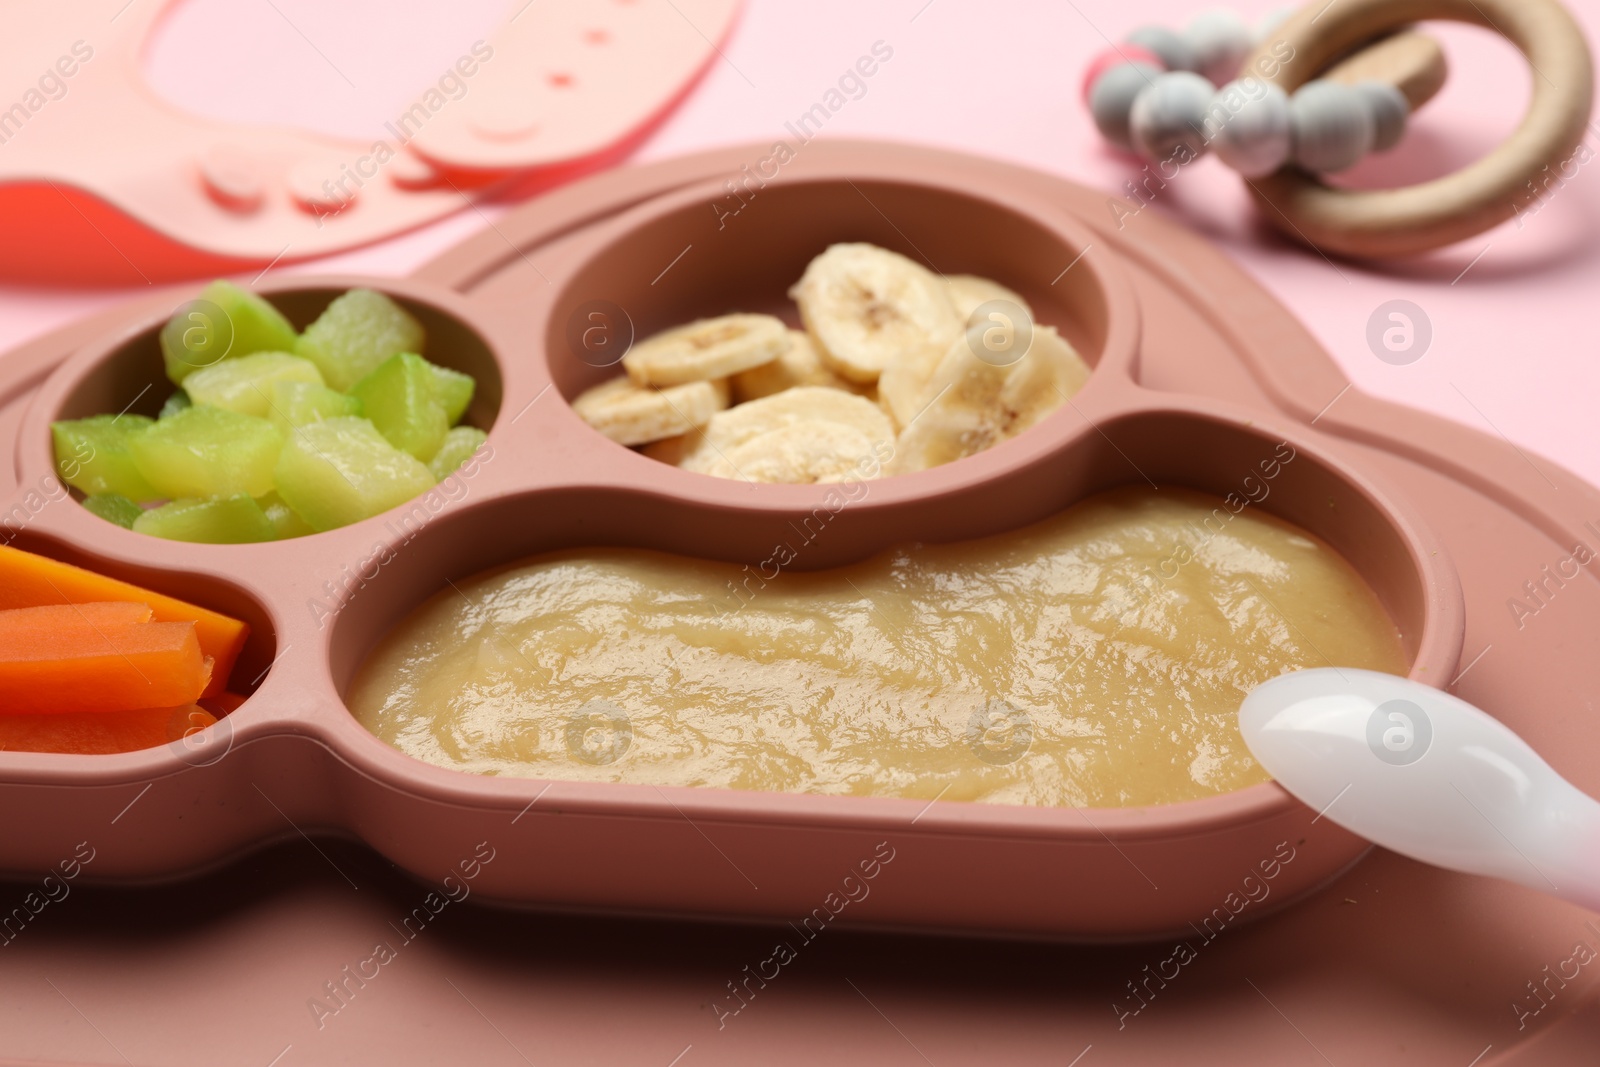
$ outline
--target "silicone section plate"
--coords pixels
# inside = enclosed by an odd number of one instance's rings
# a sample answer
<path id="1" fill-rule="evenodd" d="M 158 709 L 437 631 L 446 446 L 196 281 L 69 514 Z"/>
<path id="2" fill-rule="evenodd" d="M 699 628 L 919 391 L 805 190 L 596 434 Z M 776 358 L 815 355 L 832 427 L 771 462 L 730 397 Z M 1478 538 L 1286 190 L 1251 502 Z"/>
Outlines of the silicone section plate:
<path id="1" fill-rule="evenodd" d="M 424 598 L 485 567 L 552 547 L 618 543 L 752 563 L 800 529 L 827 523 L 792 566 L 809 569 L 855 560 L 904 540 L 954 540 L 1016 528 L 1115 484 L 1179 485 L 1230 495 L 1319 532 L 1354 563 L 1391 609 L 1422 679 L 1452 672 L 1460 648 L 1461 598 L 1449 557 L 1403 501 L 1367 479 L 1318 434 L 1246 408 L 1147 390 L 1135 381 L 1141 311 L 1116 256 L 1047 200 L 946 179 L 869 148 L 799 161 L 727 230 L 711 205 L 723 190 L 712 182 L 653 199 L 569 238 L 564 261 L 468 296 L 421 282 L 280 277 L 263 287 L 302 323 L 339 287 L 373 283 L 408 304 L 429 327 L 431 356 L 469 371 L 494 359 L 500 375 L 485 374 L 478 421 L 503 408 L 481 462 L 386 516 L 306 539 L 247 546 L 190 546 L 152 540 L 107 524 L 70 505 L 40 512 L 27 534 L 73 544 L 108 568 L 164 567 L 175 578 L 227 580 L 269 615 L 279 651 L 253 699 L 216 729 L 220 740 L 91 760 L 1 754 L 66 823 L 92 803 L 83 788 L 183 770 L 167 802 L 198 804 L 181 834 L 106 848 L 96 873 L 135 880 L 177 875 L 271 830 L 228 814 L 258 792 L 294 822 L 350 831 L 421 877 L 448 862 L 461 843 L 514 812 L 540 835 L 484 876 L 479 895 L 514 903 L 777 920 L 803 909 L 817 880 L 886 833 L 909 831 L 919 838 L 917 890 L 875 897 L 852 913 L 852 923 L 1106 939 L 1148 938 L 1200 924 L 1240 879 L 1290 849 L 1299 862 L 1274 876 L 1280 903 L 1316 886 L 1366 847 L 1269 784 L 1169 807 L 1079 810 L 566 782 L 468 775 L 410 760 L 371 736 L 343 710 L 340 692 L 381 633 Z M 948 271 L 993 273 L 1078 340 L 1096 369 L 1085 390 L 1030 432 L 957 464 L 877 482 L 846 508 L 831 486 L 752 486 L 668 468 L 602 439 L 564 403 L 584 375 L 613 373 L 567 348 L 566 320 L 599 299 L 648 330 L 720 302 L 773 308 L 822 242 L 866 236 Z M 158 314 L 84 348 L 42 385 L 23 421 L 19 470 L 26 481 L 48 478 L 51 418 L 156 403 Z M 14 868 L 45 861 L 50 825 L 23 830 L 3 857 Z M 747 855 L 736 863 L 702 849 L 708 826 Z M 1008 886 L 1011 906 L 1002 913 L 985 907 L 996 884 Z M 1219 348 L 1195 346 L 1192 359 L 1222 360 Z"/>
<path id="2" fill-rule="evenodd" d="M 427 890 L 395 877 L 367 853 L 324 842 L 320 857 L 260 795 L 247 794 L 230 813 L 276 829 L 292 843 L 190 887 L 209 904 L 203 916 L 169 891 L 86 895 L 84 918 L 41 921 L 8 949 L 29 963 L 9 971 L 4 1053 L 113 1059 L 105 1041 L 37 977 L 45 974 L 133 1059 L 210 1063 L 219 1049 L 264 1062 L 285 1050 L 314 1062 L 345 1056 L 510 1055 L 506 1042 L 534 1057 L 588 1054 L 605 1061 L 810 1063 L 850 1053 L 946 1063 L 1067 1062 L 1085 1051 L 1091 1062 L 1344 1062 L 1578 1063 L 1600 1038 L 1594 992 L 1574 981 L 1519 1029 L 1515 1007 L 1538 1008 L 1526 986 L 1571 957 L 1575 940 L 1597 944 L 1584 913 L 1516 888 L 1454 877 L 1378 852 L 1306 903 L 1215 938 L 1134 1016 L 1127 986 L 1170 964 L 1171 945 L 1091 949 L 883 938 L 829 930 L 721 1030 L 711 1003 L 737 1007 L 726 987 L 772 956 L 773 931 L 510 915 L 452 905 L 426 938 L 404 943 L 401 960 L 321 1028 L 305 1002 L 418 904 Z M 1600 521 L 1600 493 L 1543 463 L 1551 483 L 1532 475 L 1516 451 L 1487 436 L 1348 392 L 1335 367 L 1284 310 L 1204 243 L 1148 215 L 1127 232 L 1096 235 L 1123 255 L 1145 316 L 1138 377 L 1146 388 L 1223 398 L 1340 436 L 1344 453 L 1391 485 L 1426 516 L 1460 569 L 1467 607 L 1464 671 L 1453 690 L 1504 717 L 1582 788 L 1600 790 L 1591 691 L 1600 631 L 1600 597 L 1591 578 L 1571 583 L 1519 629 L 1505 602 Z M 530 258 L 507 257 L 501 240 L 471 242 L 423 274 L 471 290 L 497 273 L 553 265 L 576 220 L 598 221 L 653 191 L 734 172 L 751 150 L 737 149 L 601 177 L 530 206 L 501 224 Z M 880 155 L 981 188 L 1027 190 L 1098 226 L 1103 196 L 1030 171 L 930 151 L 878 148 Z M 150 832 L 182 810 L 146 811 L 176 780 L 160 780 L 147 793 L 134 781 L 96 791 L 102 817 L 72 828 L 102 841 Z M 37 373 L 112 321 L 43 340 L 1 361 L 0 457 Z M 224 961 L 249 959 L 249 997 L 194 1000 Z M 526 845 L 529 820 L 509 813 L 491 841 Z M 1201 365 L 1188 357 L 1195 343 L 1216 343 L 1230 358 Z M 144 997 L 127 996 L 127 960 L 140 961 Z M 699 847 L 746 855 L 713 827 Z M 892 897 L 901 855 L 873 885 Z M 189 1053 L 170 1041 L 178 1026 L 195 1040 Z"/>

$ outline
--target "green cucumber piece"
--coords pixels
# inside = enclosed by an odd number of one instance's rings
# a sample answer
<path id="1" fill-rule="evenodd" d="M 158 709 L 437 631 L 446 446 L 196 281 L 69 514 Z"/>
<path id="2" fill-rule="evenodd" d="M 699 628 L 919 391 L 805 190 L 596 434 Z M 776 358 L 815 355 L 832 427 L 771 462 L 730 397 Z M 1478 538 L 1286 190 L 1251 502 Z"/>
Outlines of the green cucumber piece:
<path id="1" fill-rule="evenodd" d="M 356 398 L 329 388 L 324 385 L 294 381 L 280 381 L 273 384 L 269 419 L 285 434 L 292 428 L 335 417 L 348 416 L 360 417 L 363 413 L 361 402 Z"/>
<path id="2" fill-rule="evenodd" d="M 430 471 L 437 481 L 442 481 L 470 458 L 487 439 L 487 433 L 474 427 L 455 427 L 448 432 L 441 446 L 429 464 Z"/>
<path id="3" fill-rule="evenodd" d="M 455 370 L 430 363 L 430 367 L 434 375 L 437 395 L 445 410 L 449 424 L 453 427 L 460 422 L 471 402 L 475 391 L 475 381 L 471 376 Z"/>
<path id="4" fill-rule="evenodd" d="M 172 499 L 187 498 L 226 497 L 241 493 L 254 497 L 273 490 L 273 472 L 284 437 L 268 420 L 199 404 L 162 420 L 131 440 L 128 448 L 140 473 L 156 491 L 150 495 Z"/>
<path id="5" fill-rule="evenodd" d="M 226 497 L 206 499 L 179 499 L 143 513 L 134 520 L 131 528 L 136 532 L 177 541 L 220 544 L 253 543 L 277 539 L 277 531 L 260 506 L 246 493 Z"/>
<path id="6" fill-rule="evenodd" d="M 413 353 L 401 353 L 389 358 L 358 382 L 349 392 L 361 402 L 365 415 L 390 443 L 424 462 L 430 460 L 440 447 L 449 428 L 447 413 L 437 394 L 435 367 Z"/>
<path id="7" fill-rule="evenodd" d="M 138 469 L 130 450 L 131 443 L 149 432 L 156 423 L 144 415 L 94 415 L 84 419 L 56 422 L 51 427 L 57 473 L 63 481 L 90 496 L 116 494 L 138 502 L 162 496 Z"/>
<path id="8" fill-rule="evenodd" d="M 297 342 L 296 332 L 286 318 L 264 299 L 225 280 L 216 280 L 202 290 L 198 297 L 181 307 L 162 329 L 159 339 L 168 379 L 180 385 L 194 370 L 261 351 L 293 351 Z"/>
<path id="9" fill-rule="evenodd" d="M 290 507 L 275 491 L 260 498 L 257 502 L 275 529 L 277 539 L 288 539 L 307 535 L 317 532 Z"/>
<path id="10" fill-rule="evenodd" d="M 369 420 L 340 416 L 300 427 L 290 433 L 276 466 L 277 491 L 283 500 L 317 531 L 325 531 L 373 516 L 408 500 L 436 484 L 432 476 L 420 461 L 390 444 Z"/>
<path id="11" fill-rule="evenodd" d="M 180 389 L 169 396 L 160 410 L 158 417 L 164 419 L 193 405 L 187 393 Z"/>
<path id="12" fill-rule="evenodd" d="M 96 516 L 114 524 L 131 530 L 134 523 L 144 512 L 138 504 L 124 496 L 116 494 L 89 495 L 83 502 L 84 508 Z"/>
<path id="13" fill-rule="evenodd" d="M 418 321 L 387 296 L 370 289 L 353 289 L 332 301 L 320 317 L 308 327 L 293 350 L 316 363 L 326 384 L 339 391 L 346 391 L 390 357 L 403 352 L 421 352 L 425 339 L 424 330 Z"/>
<path id="14" fill-rule="evenodd" d="M 211 406 L 266 419 L 271 412 L 273 386 L 281 381 L 323 385 L 320 373 L 311 361 L 285 352 L 260 352 L 227 361 L 195 371 L 185 379 L 185 390 L 194 404 Z"/>

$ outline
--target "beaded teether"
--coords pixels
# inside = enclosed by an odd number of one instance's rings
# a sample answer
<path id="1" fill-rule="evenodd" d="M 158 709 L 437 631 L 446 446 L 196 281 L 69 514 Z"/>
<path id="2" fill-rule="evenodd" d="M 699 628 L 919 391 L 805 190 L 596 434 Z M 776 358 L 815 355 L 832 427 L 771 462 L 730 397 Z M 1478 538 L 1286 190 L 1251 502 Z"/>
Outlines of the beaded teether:
<path id="1" fill-rule="evenodd" d="M 1379 65 L 1370 63 L 1353 78 L 1335 76 L 1309 82 L 1291 97 L 1269 81 L 1297 55 L 1282 39 L 1268 40 L 1289 15 L 1276 12 L 1254 30 L 1233 12 L 1218 10 L 1200 15 L 1182 34 L 1160 27 L 1144 27 L 1129 34 L 1126 44 L 1097 58 L 1085 80 L 1085 96 L 1098 127 L 1109 140 L 1155 162 L 1188 163 L 1211 150 L 1225 163 L 1249 178 L 1268 174 L 1291 162 L 1313 172 L 1346 170 L 1370 151 L 1382 151 L 1399 142 L 1414 104 L 1399 87 L 1383 77 L 1360 77 Z M 1443 58 L 1431 39 L 1409 34 L 1422 43 L 1400 60 L 1436 73 L 1413 83 L 1430 95 L 1443 80 Z M 1245 65 L 1252 52 L 1259 54 L 1255 62 Z"/>
<path id="2" fill-rule="evenodd" d="M 1264 214 L 1284 231 L 1322 250 L 1357 256 L 1408 255 L 1441 247 L 1508 221 L 1539 189 L 1534 183 L 1547 168 L 1559 167 L 1577 147 L 1588 122 L 1592 97 L 1590 57 L 1581 32 L 1556 0 L 1347 0 L 1339 5 L 1314 4 L 1296 13 L 1271 17 L 1255 31 L 1230 11 L 1202 14 L 1181 34 L 1155 26 L 1136 30 L 1124 45 L 1094 60 L 1084 81 L 1084 96 L 1098 128 L 1109 141 L 1160 164 L 1183 166 L 1210 151 L 1246 178 Z M 1446 65 L 1436 43 L 1419 33 L 1401 32 L 1373 46 L 1372 41 L 1428 17 L 1471 22 L 1501 33 L 1523 52 L 1536 72 L 1532 104 L 1520 129 L 1494 153 L 1453 175 L 1406 189 L 1367 191 L 1335 189 L 1315 176 L 1348 169 L 1369 153 L 1393 147 L 1403 138 L 1409 115 L 1442 86 Z"/>

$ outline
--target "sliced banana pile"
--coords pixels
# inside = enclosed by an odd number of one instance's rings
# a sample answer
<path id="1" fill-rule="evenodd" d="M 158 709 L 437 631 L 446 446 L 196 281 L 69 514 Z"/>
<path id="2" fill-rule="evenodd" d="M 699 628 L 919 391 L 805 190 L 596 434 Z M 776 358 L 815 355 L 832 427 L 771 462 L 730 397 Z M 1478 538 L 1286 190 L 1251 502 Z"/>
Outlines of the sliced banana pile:
<path id="1" fill-rule="evenodd" d="M 970 275 L 941 277 L 903 256 L 868 243 L 835 244 L 814 259 L 790 292 L 806 330 L 792 330 L 772 315 L 732 314 L 679 326 L 637 343 L 622 361 L 626 376 L 602 383 L 576 398 L 573 410 L 604 435 L 683 469 L 748 482 L 806 484 L 861 480 L 934 467 L 981 451 L 1028 429 L 1065 402 L 1085 384 L 1090 369 L 1055 328 L 1035 324 L 1023 297 L 994 281 Z"/>

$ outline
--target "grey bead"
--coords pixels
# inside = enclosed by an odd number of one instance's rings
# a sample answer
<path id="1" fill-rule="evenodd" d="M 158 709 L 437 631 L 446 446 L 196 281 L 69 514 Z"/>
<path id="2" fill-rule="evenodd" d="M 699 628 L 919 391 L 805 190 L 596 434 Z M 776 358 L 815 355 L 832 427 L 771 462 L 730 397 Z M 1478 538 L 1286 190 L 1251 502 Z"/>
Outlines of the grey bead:
<path id="1" fill-rule="evenodd" d="M 1145 49 L 1161 58 L 1168 71 L 1195 71 L 1198 67 L 1198 58 L 1193 47 L 1185 37 L 1173 30 L 1159 26 L 1146 26 L 1132 32 L 1125 40 Z"/>
<path id="2" fill-rule="evenodd" d="M 1244 60 L 1254 49 L 1254 35 L 1248 23 L 1235 12 L 1225 9 L 1215 9 L 1204 12 L 1191 21 L 1183 34 L 1196 53 L 1197 65 L 1195 70 L 1216 84 L 1220 85 L 1235 78 Z"/>
<path id="3" fill-rule="evenodd" d="M 1233 82 L 1218 91 L 1217 102 L 1228 117 L 1215 128 L 1212 145 L 1219 159 L 1246 177 L 1259 177 L 1276 171 L 1289 161 L 1292 151 L 1292 125 L 1290 99 L 1281 89 L 1252 79 L 1248 82 Z"/>
<path id="4" fill-rule="evenodd" d="M 1361 159 L 1372 149 L 1375 138 L 1375 122 L 1366 97 L 1352 87 L 1324 80 L 1311 82 L 1300 88 L 1291 99 L 1291 111 L 1294 161 L 1305 169 L 1320 173 L 1330 173 L 1347 169 Z"/>
<path id="5" fill-rule="evenodd" d="M 1181 164 L 1203 155 L 1209 145 L 1206 125 L 1215 92 L 1211 83 L 1198 74 L 1187 72 L 1169 72 L 1159 77 L 1135 98 L 1130 118 L 1130 134 L 1134 147 L 1147 158 L 1153 160 L 1174 159 Z"/>
<path id="6" fill-rule="evenodd" d="M 1374 80 L 1368 80 L 1356 84 L 1354 88 L 1366 98 L 1375 122 L 1374 151 L 1385 151 L 1395 146 L 1403 137 L 1409 117 L 1409 102 L 1401 91 L 1394 85 Z"/>
<path id="7" fill-rule="evenodd" d="M 1108 69 L 1095 81 L 1090 91 L 1089 106 L 1095 124 L 1105 139 L 1121 147 L 1131 149 L 1129 122 L 1133 103 L 1138 94 L 1155 81 L 1163 72 L 1149 63 L 1123 63 Z"/>

